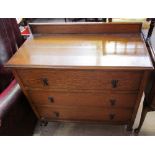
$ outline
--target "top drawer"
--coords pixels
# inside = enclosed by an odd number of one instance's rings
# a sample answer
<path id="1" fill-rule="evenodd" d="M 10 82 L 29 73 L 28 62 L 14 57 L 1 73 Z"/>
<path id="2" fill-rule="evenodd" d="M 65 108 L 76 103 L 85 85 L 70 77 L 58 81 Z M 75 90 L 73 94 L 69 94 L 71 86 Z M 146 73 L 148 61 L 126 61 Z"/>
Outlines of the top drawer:
<path id="1" fill-rule="evenodd" d="M 100 91 L 107 90 L 138 90 L 140 85 L 141 80 L 143 73 L 142 71 L 113 71 L 93 70 L 79 70 L 59 69 L 19 69 L 18 68 L 17 73 L 20 77 L 25 87 L 32 88 L 48 89 L 57 90 L 69 91 L 70 90 L 83 90 L 81 91 L 88 90 L 96 90 Z"/>

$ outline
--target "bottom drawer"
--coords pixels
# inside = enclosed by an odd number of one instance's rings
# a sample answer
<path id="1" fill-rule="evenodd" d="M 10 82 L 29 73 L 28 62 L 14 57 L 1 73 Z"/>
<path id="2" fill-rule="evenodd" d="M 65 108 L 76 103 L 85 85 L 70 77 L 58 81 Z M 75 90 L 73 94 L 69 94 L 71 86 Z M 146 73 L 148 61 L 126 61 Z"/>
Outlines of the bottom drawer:
<path id="1" fill-rule="evenodd" d="M 113 109 L 95 108 L 61 108 L 43 107 L 37 107 L 37 110 L 40 116 L 40 117 L 45 118 L 49 120 L 67 120 L 80 121 L 84 120 L 85 121 L 113 121 L 124 122 L 128 122 L 131 118 L 132 113 L 132 109 Z"/>

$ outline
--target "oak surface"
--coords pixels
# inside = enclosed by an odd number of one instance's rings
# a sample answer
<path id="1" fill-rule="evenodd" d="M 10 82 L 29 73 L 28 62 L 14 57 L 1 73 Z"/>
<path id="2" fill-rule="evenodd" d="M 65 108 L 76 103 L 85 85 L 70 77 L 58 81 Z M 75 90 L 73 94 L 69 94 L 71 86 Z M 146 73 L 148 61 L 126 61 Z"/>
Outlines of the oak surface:
<path id="1" fill-rule="evenodd" d="M 66 106 L 71 107 L 69 106 L 82 107 L 95 107 L 114 108 L 133 108 L 137 97 L 137 93 L 129 92 L 125 93 L 119 92 L 113 92 L 95 93 L 91 93 L 75 92 L 77 93 L 71 92 L 66 93 L 62 92 L 46 91 L 38 90 L 31 90 L 27 91 L 29 95 L 33 100 L 34 105 L 39 106 L 54 106 L 52 107 Z"/>
<path id="2" fill-rule="evenodd" d="M 125 91 L 123 90 L 130 91 L 135 91 L 139 90 L 139 86 L 143 75 L 143 71 L 121 71 L 111 70 L 113 71 L 96 70 L 84 69 L 86 70 L 74 69 L 40 69 L 36 68 L 34 69 L 18 69 L 17 71 L 18 75 L 22 80 L 23 78 L 22 82 L 25 88 L 30 89 L 38 89 L 64 91 L 76 91 L 80 90 L 84 92 L 89 91 L 87 90 L 96 91 L 100 91 L 111 90 L 116 91 L 120 90 Z M 116 87 L 113 87 L 112 81 L 117 79 Z M 44 80 L 45 79 L 46 79 L 47 85 L 45 85 Z"/>
<path id="3" fill-rule="evenodd" d="M 104 34 L 100 35 L 63 35 L 35 36 L 25 42 L 24 44 L 8 62 L 5 67 L 15 67 L 38 68 L 75 68 L 86 69 L 84 68 L 93 69 L 148 69 L 152 69 L 152 64 L 148 53 L 145 44 L 141 38 L 140 34 Z"/>
<path id="4" fill-rule="evenodd" d="M 112 33 L 140 33 L 141 31 L 142 23 L 108 23 L 90 22 L 81 22 L 79 23 L 29 23 L 29 24 L 32 34 L 95 34 Z"/>
<path id="5" fill-rule="evenodd" d="M 50 107 L 46 107 L 42 106 L 44 107 L 36 107 L 37 111 L 40 113 L 41 117 L 43 117 L 49 120 L 64 120 L 81 121 L 98 121 L 117 122 L 121 122 L 125 123 L 129 122 L 132 115 L 132 109 L 111 109 L 97 108 L 95 107 L 91 108 L 87 107 L 85 108 L 79 107 L 74 107 L 66 108 L 62 107 L 56 108 Z"/>

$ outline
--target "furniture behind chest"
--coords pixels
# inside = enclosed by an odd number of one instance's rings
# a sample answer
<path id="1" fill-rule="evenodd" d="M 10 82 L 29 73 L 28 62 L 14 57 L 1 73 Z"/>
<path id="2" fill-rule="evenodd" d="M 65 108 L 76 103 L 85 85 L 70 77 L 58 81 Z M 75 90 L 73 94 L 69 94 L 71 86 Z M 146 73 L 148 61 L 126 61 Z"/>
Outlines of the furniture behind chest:
<path id="1" fill-rule="evenodd" d="M 70 23 L 66 24 L 30 24 L 30 28 L 32 32 L 32 36 L 27 40 L 14 56 L 10 59 L 5 66 L 11 68 L 17 80 L 22 88 L 38 118 L 45 124 L 49 121 L 86 121 L 106 123 L 117 124 L 124 124 L 128 125 L 128 129 L 132 129 L 134 121 L 150 72 L 153 68 L 146 46 L 141 35 L 141 23 L 83 23 L 77 24 Z"/>
<path id="2" fill-rule="evenodd" d="M 150 76 L 147 86 L 145 90 L 145 97 L 144 104 L 142 112 L 142 114 L 139 126 L 137 129 L 135 129 L 136 134 L 137 132 L 138 134 L 142 126 L 145 119 L 147 113 L 151 111 L 155 111 L 155 69 L 151 72 Z M 155 34 L 154 36 L 155 32 L 154 28 L 155 24 L 155 19 L 153 18 L 151 18 L 150 27 L 148 33 L 144 32 L 144 36 L 146 45 L 150 54 L 153 65 L 155 68 Z"/>

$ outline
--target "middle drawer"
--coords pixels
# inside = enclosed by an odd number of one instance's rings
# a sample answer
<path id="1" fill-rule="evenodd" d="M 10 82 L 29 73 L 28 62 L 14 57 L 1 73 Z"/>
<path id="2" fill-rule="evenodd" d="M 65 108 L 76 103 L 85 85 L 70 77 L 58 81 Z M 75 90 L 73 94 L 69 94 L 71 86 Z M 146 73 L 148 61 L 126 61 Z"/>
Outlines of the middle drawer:
<path id="1" fill-rule="evenodd" d="M 112 92 L 100 93 L 71 93 L 55 92 L 39 90 L 29 90 L 28 93 L 34 105 L 39 106 L 95 106 L 100 107 L 98 106 L 107 107 L 113 107 L 132 108 L 136 102 L 137 94 L 133 93 L 124 93 Z"/>

